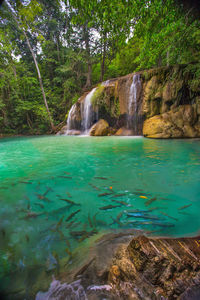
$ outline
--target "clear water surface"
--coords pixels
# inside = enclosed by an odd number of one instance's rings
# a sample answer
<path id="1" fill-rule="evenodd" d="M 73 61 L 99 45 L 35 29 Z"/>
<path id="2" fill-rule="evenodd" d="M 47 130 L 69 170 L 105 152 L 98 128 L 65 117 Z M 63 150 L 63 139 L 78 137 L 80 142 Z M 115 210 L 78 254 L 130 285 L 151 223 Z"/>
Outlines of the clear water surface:
<path id="1" fill-rule="evenodd" d="M 141 137 L 100 137 L 47 136 L 43 137 L 17 138 L 0 139 L 0 279 L 4 289 L 9 289 L 13 274 L 24 278 L 29 275 L 23 271 L 35 265 L 42 265 L 46 271 L 52 271 L 56 266 L 58 260 L 65 256 L 70 256 L 74 249 L 82 243 L 86 243 L 88 238 L 102 231 L 117 229 L 135 228 L 151 231 L 156 235 L 175 236 L 185 236 L 197 234 L 200 228 L 200 167 L 200 140 L 159 140 L 145 139 Z"/>

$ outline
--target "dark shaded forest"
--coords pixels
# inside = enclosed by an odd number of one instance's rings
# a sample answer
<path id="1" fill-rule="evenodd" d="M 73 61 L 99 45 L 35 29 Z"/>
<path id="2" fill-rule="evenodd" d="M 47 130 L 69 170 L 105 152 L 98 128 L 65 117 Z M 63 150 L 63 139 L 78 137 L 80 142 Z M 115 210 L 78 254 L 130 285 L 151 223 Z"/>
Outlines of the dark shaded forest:
<path id="1" fill-rule="evenodd" d="M 0 8 L 0 134 L 12 135 L 23 134 L 39 134 L 52 133 L 65 123 L 71 105 L 75 103 L 83 92 L 89 90 L 97 83 L 111 78 L 125 75 L 132 72 L 157 67 L 178 64 L 187 64 L 188 71 L 193 70 L 194 76 L 191 85 L 197 84 L 200 77 L 200 13 L 198 1 L 152 0 L 131 1 L 104 0 L 18 0 L 14 1 L 4 0 Z"/>

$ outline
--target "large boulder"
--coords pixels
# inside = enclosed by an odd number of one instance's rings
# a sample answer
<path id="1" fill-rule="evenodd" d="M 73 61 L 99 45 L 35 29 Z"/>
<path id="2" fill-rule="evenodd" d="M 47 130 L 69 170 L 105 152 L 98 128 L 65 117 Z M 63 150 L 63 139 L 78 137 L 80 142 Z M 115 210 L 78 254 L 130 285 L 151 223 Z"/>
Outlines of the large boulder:
<path id="1" fill-rule="evenodd" d="M 195 110 L 194 110 L 192 105 L 182 105 L 165 113 L 151 117 L 153 118 L 146 119 L 143 126 L 143 136 L 151 138 L 182 138 L 180 137 L 189 138 L 194 138 L 199 136 L 199 128 L 198 123 L 196 123 L 197 119 L 197 115 Z M 193 125 L 196 124 L 196 126 Z"/>
<path id="2" fill-rule="evenodd" d="M 90 130 L 90 136 L 107 136 L 109 133 L 109 126 L 108 122 L 103 119 L 101 119 L 96 123 L 94 124 Z"/>

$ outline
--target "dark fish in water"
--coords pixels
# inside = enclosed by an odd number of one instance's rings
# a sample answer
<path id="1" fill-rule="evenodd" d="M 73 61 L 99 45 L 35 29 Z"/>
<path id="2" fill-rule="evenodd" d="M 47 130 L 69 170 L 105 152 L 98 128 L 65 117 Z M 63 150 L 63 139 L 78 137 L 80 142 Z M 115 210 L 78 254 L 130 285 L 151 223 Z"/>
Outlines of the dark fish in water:
<path id="1" fill-rule="evenodd" d="M 93 177 L 96 179 L 104 180 L 108 180 L 108 178 L 104 177 Z"/>
<path id="2" fill-rule="evenodd" d="M 102 207 L 98 208 L 101 210 L 106 210 L 116 208 L 121 206 L 118 205 L 110 205 Z"/>
<path id="3" fill-rule="evenodd" d="M 123 201 L 114 200 L 114 198 L 112 201 L 120 204 L 126 206 L 131 206 L 131 205 Z"/>
<path id="4" fill-rule="evenodd" d="M 61 175 L 62 176 L 57 176 L 61 178 L 72 179 L 72 177 L 71 176 L 67 176 Z"/>
<path id="5" fill-rule="evenodd" d="M 144 190 L 140 189 L 136 189 L 134 190 L 142 192 Z"/>
<path id="6" fill-rule="evenodd" d="M 40 203 L 33 203 L 36 205 L 43 209 L 44 209 L 44 205 Z"/>
<path id="7" fill-rule="evenodd" d="M 97 216 L 98 212 L 94 215 L 93 216 L 93 222 L 95 228 L 97 225 L 96 214 Z"/>
<path id="8" fill-rule="evenodd" d="M 108 225 L 112 225 L 116 223 L 117 224 L 121 227 L 122 227 L 122 223 L 116 218 L 115 220 L 113 217 L 111 217 L 112 221 L 114 222 Z"/>
<path id="9" fill-rule="evenodd" d="M 81 206 L 81 204 L 77 203 L 74 202 L 68 199 L 64 198 L 60 198 L 60 200 L 64 201 L 70 204 L 70 205 Z"/>
<path id="10" fill-rule="evenodd" d="M 0 187 L 0 189 L 8 189 L 8 187 Z"/>
<path id="11" fill-rule="evenodd" d="M 71 213 L 65 221 L 67 222 L 78 213 L 80 212 L 80 209 L 76 211 L 72 213 Z"/>
<path id="12" fill-rule="evenodd" d="M 80 230 L 82 231 L 71 231 L 69 232 L 71 236 L 75 237 L 79 237 L 82 236 L 88 232 L 84 230 Z"/>
<path id="13" fill-rule="evenodd" d="M 24 220 L 28 219 L 35 218 L 43 214 L 43 213 L 28 212 L 27 215 L 22 218 L 19 219 L 24 219 Z"/>
<path id="14" fill-rule="evenodd" d="M 186 215 L 192 215 L 190 213 L 183 211 L 178 211 L 179 214 Z"/>
<path id="15" fill-rule="evenodd" d="M 116 218 L 118 221 L 120 220 L 124 212 L 123 211 L 119 213 Z"/>
<path id="16" fill-rule="evenodd" d="M 44 196 L 45 195 L 35 193 L 35 195 L 39 198 L 37 199 L 43 200 L 47 202 L 53 202 L 51 200 Z"/>
<path id="17" fill-rule="evenodd" d="M 162 215 L 167 216 L 167 217 L 176 221 L 178 221 L 178 219 L 171 216 L 170 216 L 164 212 L 160 212 Z"/>
<path id="18" fill-rule="evenodd" d="M 72 221 L 68 224 L 67 224 L 66 228 L 70 228 L 75 222 L 77 220 L 74 220 Z"/>
<path id="19" fill-rule="evenodd" d="M 139 195 L 140 197 L 141 193 L 139 192 L 132 192 L 132 194 Z M 142 195 L 146 196 L 150 196 L 151 195 L 147 193 L 143 193 L 142 191 Z"/>
<path id="20" fill-rule="evenodd" d="M 152 222 L 151 226 L 152 225 L 155 226 L 164 227 L 162 228 L 174 227 L 175 225 L 171 223 L 164 223 Z"/>
<path id="21" fill-rule="evenodd" d="M 71 173 L 64 171 L 65 174 L 70 175 Z"/>
<path id="22" fill-rule="evenodd" d="M 28 184 L 32 184 L 32 182 L 28 181 L 19 181 L 19 183 Z"/>
<path id="23" fill-rule="evenodd" d="M 104 193 L 102 193 L 98 195 L 98 197 L 109 196 L 107 195 L 112 195 L 114 193 L 108 192 L 110 193 L 106 192 Z"/>
<path id="24" fill-rule="evenodd" d="M 152 211 L 152 209 L 146 210 L 132 209 L 127 209 L 129 210 L 124 210 L 124 213 L 144 213 L 144 214 Z"/>
<path id="25" fill-rule="evenodd" d="M 94 189 L 99 191 L 100 189 L 96 186 L 90 183 L 88 184 Z"/>
<path id="26" fill-rule="evenodd" d="M 124 193 L 120 193 L 122 194 L 117 194 L 111 197 L 113 198 L 126 196 L 128 194 Z"/>
<path id="27" fill-rule="evenodd" d="M 88 215 L 88 221 L 91 228 L 93 228 L 93 226 L 91 218 L 89 212 Z"/>
<path id="28" fill-rule="evenodd" d="M 27 242 L 31 241 L 30 240 L 29 236 L 26 234 L 25 237 Z"/>
<path id="29" fill-rule="evenodd" d="M 48 187 L 44 194 L 43 193 L 44 198 L 48 193 L 48 192 L 53 191 L 51 187 Z"/>
<path id="30" fill-rule="evenodd" d="M 86 233 L 82 235 L 82 236 L 78 241 L 79 243 L 83 241 L 87 238 L 88 238 L 93 235 L 98 233 L 99 232 L 95 229 L 92 230 L 88 232 L 84 232 Z"/>
<path id="31" fill-rule="evenodd" d="M 30 201 L 28 201 L 27 208 L 27 210 L 30 210 Z"/>
<path id="32" fill-rule="evenodd" d="M 158 199 L 155 197 L 153 198 L 152 198 L 148 200 L 145 202 L 145 206 L 147 206 L 151 204 L 152 203 Z"/>
<path id="33" fill-rule="evenodd" d="M 81 222 L 74 222 L 71 227 L 72 228 L 78 227 L 78 226 L 82 224 Z"/>
<path id="34" fill-rule="evenodd" d="M 64 216 L 62 216 L 58 222 L 56 226 L 56 229 L 61 226 L 64 218 Z"/>
<path id="35" fill-rule="evenodd" d="M 96 222 L 97 226 L 107 226 L 107 223 L 105 221 L 96 219 Z"/>
<path id="36" fill-rule="evenodd" d="M 1 232 L 3 236 L 4 238 L 6 234 L 6 232 L 4 228 L 3 228 L 2 227 Z"/>
<path id="37" fill-rule="evenodd" d="M 72 254 L 72 253 L 66 246 L 65 251 L 71 258 Z"/>
<path id="38" fill-rule="evenodd" d="M 71 194 L 68 192 L 66 192 L 67 196 L 70 198 L 72 198 Z"/>
<path id="39" fill-rule="evenodd" d="M 131 213 L 127 213 L 127 217 L 142 218 L 142 219 L 157 220 L 161 220 L 161 219 L 155 216 L 146 214 L 141 214 Z"/>
<path id="40" fill-rule="evenodd" d="M 193 204 L 187 204 L 189 205 L 185 205 L 177 209 L 181 210 L 185 209 L 191 206 Z"/>

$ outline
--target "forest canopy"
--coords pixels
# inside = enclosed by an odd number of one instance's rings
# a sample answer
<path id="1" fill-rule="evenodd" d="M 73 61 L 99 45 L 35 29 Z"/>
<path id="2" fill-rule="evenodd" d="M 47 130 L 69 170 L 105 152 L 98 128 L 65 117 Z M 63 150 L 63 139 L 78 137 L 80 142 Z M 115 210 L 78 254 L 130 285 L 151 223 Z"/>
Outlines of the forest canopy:
<path id="1" fill-rule="evenodd" d="M 199 12 L 195 6 L 195 0 L 189 6 L 186 1 L 164 0 L 73 0 L 5 0 L 0 8 L 0 133 L 9 134 L 41 134 L 54 131 L 57 126 L 66 119 L 69 110 L 72 104 L 76 102 L 83 91 L 90 89 L 94 85 L 109 78 L 120 76 L 140 70 L 177 64 L 189 64 L 188 68 L 195 68 L 195 75 L 200 78 L 200 31 Z"/>

